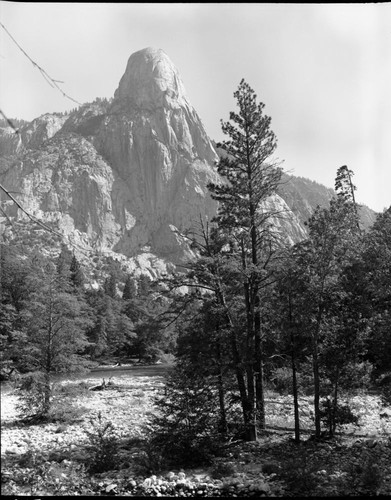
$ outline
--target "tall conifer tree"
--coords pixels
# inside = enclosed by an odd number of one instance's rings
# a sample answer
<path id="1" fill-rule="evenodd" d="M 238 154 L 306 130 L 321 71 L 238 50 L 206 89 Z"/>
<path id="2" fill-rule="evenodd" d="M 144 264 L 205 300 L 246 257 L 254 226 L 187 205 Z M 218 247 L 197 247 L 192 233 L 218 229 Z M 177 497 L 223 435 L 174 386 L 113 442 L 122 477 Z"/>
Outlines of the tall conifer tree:
<path id="1" fill-rule="evenodd" d="M 230 122 L 222 122 L 222 132 L 230 137 L 218 145 L 224 153 L 217 166 L 218 172 L 223 178 L 223 184 L 210 184 L 209 188 L 213 198 L 219 202 L 219 209 L 216 220 L 220 228 L 228 232 L 244 277 L 243 282 L 243 297 L 246 315 L 246 352 L 244 361 L 247 375 L 247 399 L 246 408 L 250 440 L 256 440 L 256 427 L 265 428 L 264 397 L 260 291 L 267 282 L 267 264 L 270 260 L 270 253 L 273 246 L 273 233 L 270 229 L 270 219 L 273 214 L 266 209 L 265 202 L 276 190 L 280 181 L 282 172 L 271 159 L 278 142 L 270 127 L 271 119 L 263 113 L 264 103 L 257 103 L 257 97 L 254 91 L 243 79 L 234 95 L 239 109 L 238 113 L 230 112 Z"/>

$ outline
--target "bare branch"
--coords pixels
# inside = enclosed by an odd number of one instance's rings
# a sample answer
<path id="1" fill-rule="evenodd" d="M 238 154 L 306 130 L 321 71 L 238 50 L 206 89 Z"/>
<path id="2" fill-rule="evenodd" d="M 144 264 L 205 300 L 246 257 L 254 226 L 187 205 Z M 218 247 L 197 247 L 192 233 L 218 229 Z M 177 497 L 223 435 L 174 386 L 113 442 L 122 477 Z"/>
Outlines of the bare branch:
<path id="1" fill-rule="evenodd" d="M 18 43 L 14 38 L 9 32 L 2 22 L 0 25 L 20 50 L 28 59 L 33 65 L 33 66 L 37 68 L 45 79 L 49 84 L 50 86 L 54 87 L 62 93 L 62 95 L 80 106 L 82 104 L 80 103 L 65 93 L 59 86 L 57 82 L 60 82 L 60 80 L 56 80 L 49 76 L 47 72 L 32 59 Z"/>

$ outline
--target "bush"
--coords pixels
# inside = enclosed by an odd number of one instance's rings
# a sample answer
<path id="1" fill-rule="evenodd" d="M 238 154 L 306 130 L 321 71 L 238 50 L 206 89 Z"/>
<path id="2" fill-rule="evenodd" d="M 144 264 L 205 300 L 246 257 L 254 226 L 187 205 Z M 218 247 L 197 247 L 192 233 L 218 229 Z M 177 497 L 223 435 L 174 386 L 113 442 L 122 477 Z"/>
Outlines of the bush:
<path id="1" fill-rule="evenodd" d="M 67 397 L 92 396 L 91 392 L 89 390 L 89 386 L 86 382 L 82 381 L 83 382 L 75 383 L 60 384 L 55 387 L 55 394 L 59 394 L 59 395 Z"/>
<path id="2" fill-rule="evenodd" d="M 22 418 L 31 421 L 35 421 L 46 420 L 50 407 L 50 402 L 48 402 L 47 396 L 52 394 L 52 386 L 48 384 L 43 373 L 41 372 L 34 372 L 22 376 L 17 386 L 18 396 L 19 400 L 16 406 L 16 409 Z"/>
<path id="3" fill-rule="evenodd" d="M 148 440 L 143 443 L 143 448 L 137 458 L 136 470 L 138 474 L 142 475 L 146 475 L 155 474 L 161 472 L 164 468 L 166 464 L 166 461 L 163 455 L 159 449 L 157 449 L 153 442 Z"/>
<path id="4" fill-rule="evenodd" d="M 73 406 L 73 402 L 71 398 L 65 398 L 61 400 L 54 400 L 46 416 L 46 420 L 52 422 L 56 422 L 65 424 L 69 424 L 81 421 L 83 417 L 86 412 L 86 407 L 81 407 Z"/>
<path id="5" fill-rule="evenodd" d="M 287 484 L 289 496 L 310 496 L 315 495 L 321 479 L 317 472 L 323 468 L 323 464 L 313 458 L 305 453 L 303 453 L 302 456 L 294 459 L 289 459 L 284 465 L 282 471 L 282 477 L 286 484 Z"/>
<path id="6" fill-rule="evenodd" d="M 95 473 L 104 472 L 110 470 L 115 469 L 118 464 L 118 442 L 112 422 L 104 422 L 100 411 L 95 419 L 91 418 L 89 419 L 92 429 L 84 429 L 90 442 L 87 448 L 91 456 L 91 461 L 88 467 L 89 471 Z"/>
<path id="7" fill-rule="evenodd" d="M 156 399 L 156 415 L 152 417 L 150 424 L 146 429 L 152 446 L 160 450 L 164 459 L 172 466 L 195 465 L 210 463 L 220 448 L 220 436 L 217 429 L 219 420 L 218 405 L 215 391 L 210 380 L 193 373 L 189 374 L 177 366 L 166 382 L 166 395 Z"/>
<path id="8" fill-rule="evenodd" d="M 337 406 L 334 406 L 334 402 L 327 398 L 321 401 L 320 410 L 320 414 L 321 420 L 326 427 L 330 430 L 330 434 L 333 434 L 337 426 L 340 426 L 350 424 L 358 425 L 359 417 L 352 412 L 351 408 L 347 405 L 337 404 Z"/>
<path id="9" fill-rule="evenodd" d="M 345 366 L 343 370 L 343 374 L 341 375 L 339 384 L 343 389 L 347 390 L 362 389 L 367 387 L 370 385 L 373 369 L 373 365 L 367 361 L 356 363 L 350 363 Z"/>
<path id="10" fill-rule="evenodd" d="M 280 394 L 292 394 L 292 370 L 286 367 L 280 367 L 275 369 L 271 376 L 271 380 L 273 385 L 273 389 L 277 391 Z"/>
<path id="11" fill-rule="evenodd" d="M 236 469 L 237 469 L 235 464 L 231 462 L 222 462 L 220 461 L 215 463 L 211 471 L 211 474 L 212 478 L 216 479 L 220 479 L 224 477 L 232 476 L 236 471 Z"/>
<path id="12" fill-rule="evenodd" d="M 354 490 L 356 494 L 363 495 L 377 495 L 383 483 L 384 478 L 383 473 L 376 462 L 373 457 L 366 456 L 364 455 L 361 462 L 349 464 L 347 471 L 345 490 L 349 491 Z"/>
<path id="13" fill-rule="evenodd" d="M 271 375 L 270 380 L 272 384 L 272 389 L 283 395 L 288 395 L 293 393 L 292 371 L 290 367 L 279 367 L 274 370 Z M 313 395 L 313 377 L 307 366 L 303 365 L 303 371 L 297 372 L 296 374 L 297 378 L 298 392 L 305 395 Z"/>

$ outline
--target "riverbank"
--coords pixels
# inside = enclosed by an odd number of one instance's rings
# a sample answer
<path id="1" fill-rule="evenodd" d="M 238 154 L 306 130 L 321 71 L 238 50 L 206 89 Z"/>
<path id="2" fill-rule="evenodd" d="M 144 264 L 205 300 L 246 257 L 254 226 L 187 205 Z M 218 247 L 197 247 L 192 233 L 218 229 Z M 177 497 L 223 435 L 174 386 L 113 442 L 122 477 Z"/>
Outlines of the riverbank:
<path id="1" fill-rule="evenodd" d="M 103 371 L 110 374 L 110 384 L 102 391 L 94 392 L 87 389 L 102 382 L 101 373 L 91 372 L 82 380 L 61 380 L 65 393 L 73 393 L 71 409 L 74 413 L 70 421 L 25 426 L 19 422 L 15 408 L 16 394 L 1 394 L 1 421 L 2 493 L 10 495 L 108 495 L 112 494 L 146 496 L 244 496 L 261 495 L 284 496 L 288 490 L 290 496 L 299 496 L 299 486 L 309 488 L 318 495 L 338 493 L 342 487 L 350 494 L 366 493 L 371 488 L 382 494 L 391 494 L 391 444 L 389 438 L 391 431 L 391 409 L 383 408 L 376 396 L 357 396 L 350 401 L 354 411 L 360 415 L 361 428 L 346 428 L 344 435 L 331 442 L 313 443 L 303 436 L 303 443 L 299 446 L 292 442 L 292 433 L 273 433 L 272 424 L 290 426 L 292 421 L 290 397 L 275 396 L 275 405 L 272 399 L 273 394 L 268 394 L 268 424 L 271 430 L 261 435 L 257 443 L 238 442 L 227 448 L 226 454 L 211 465 L 196 469 L 165 471 L 152 475 L 148 470 L 148 459 L 139 448 L 144 436 L 143 427 L 154 408 L 153 401 L 156 396 L 164 393 L 164 375 L 152 375 L 154 366 L 118 372 Z M 120 446 L 118 463 L 113 470 L 99 474 L 89 474 L 86 470 L 89 460 L 86 429 L 91 429 L 91 421 L 96 422 L 99 411 L 105 422 L 112 422 Z M 311 426 L 311 400 L 307 398 L 302 400 L 303 426 Z M 146 464 L 144 471 L 139 467 Z"/>

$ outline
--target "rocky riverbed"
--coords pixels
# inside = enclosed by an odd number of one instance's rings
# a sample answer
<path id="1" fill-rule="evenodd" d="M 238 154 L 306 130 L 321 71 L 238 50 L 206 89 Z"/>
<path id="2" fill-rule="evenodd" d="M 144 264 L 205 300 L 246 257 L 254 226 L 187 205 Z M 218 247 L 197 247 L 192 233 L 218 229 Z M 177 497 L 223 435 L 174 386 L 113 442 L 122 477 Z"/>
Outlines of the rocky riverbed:
<path id="1" fill-rule="evenodd" d="M 155 395 L 164 394 L 164 376 L 140 372 L 131 374 L 118 371 L 118 375 L 105 378 L 106 388 L 101 391 L 87 391 L 88 387 L 99 385 L 102 381 L 101 374 L 89 373 L 82 381 L 62 380 L 60 384 L 64 390 L 64 395 L 74 392 L 71 408 L 63 409 L 71 412 L 70 420 L 34 425 L 24 425 L 19 422 L 16 410 L 17 394 L 12 391 L 1 391 L 1 422 L 2 494 L 79 495 L 194 496 L 271 496 L 304 494 L 300 486 L 318 494 L 338 495 L 342 488 L 352 487 L 351 494 L 366 493 L 391 494 L 391 409 L 382 406 L 379 398 L 372 396 L 357 396 L 350 401 L 351 407 L 360 417 L 360 427 L 345 428 L 344 434 L 331 442 L 315 443 L 308 440 L 308 435 L 303 437 L 304 442 L 299 446 L 292 442 L 292 432 L 277 432 L 276 428 L 293 426 L 290 398 L 269 394 L 268 399 L 268 422 L 270 430 L 262 435 L 257 443 L 237 442 L 228 447 L 225 454 L 208 467 L 189 470 L 160 471 L 154 474 L 150 473 L 137 443 L 143 438 L 143 426 L 152 407 Z M 86 446 L 88 441 L 86 432 L 97 419 L 99 411 L 104 421 L 112 422 L 116 436 L 121 444 L 119 462 L 114 470 L 98 474 L 89 474 L 86 469 L 89 458 Z M 311 399 L 305 397 L 301 403 L 303 427 L 311 427 Z"/>

